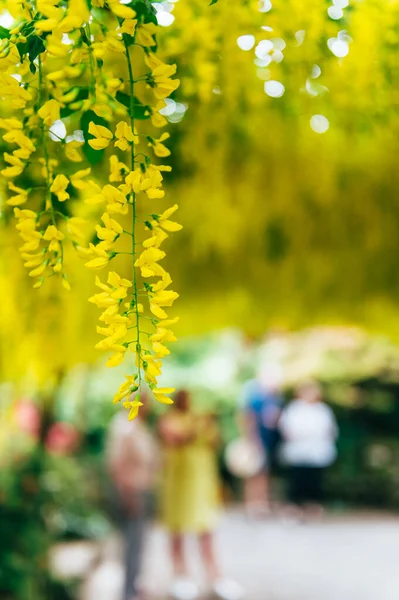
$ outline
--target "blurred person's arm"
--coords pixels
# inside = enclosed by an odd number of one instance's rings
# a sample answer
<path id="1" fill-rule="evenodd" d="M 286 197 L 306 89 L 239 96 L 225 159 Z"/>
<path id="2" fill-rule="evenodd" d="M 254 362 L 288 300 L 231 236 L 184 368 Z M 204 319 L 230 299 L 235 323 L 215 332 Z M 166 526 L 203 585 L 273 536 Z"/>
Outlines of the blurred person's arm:
<path id="1" fill-rule="evenodd" d="M 190 442 L 195 438 L 195 432 L 194 428 L 185 426 L 181 427 L 170 415 L 167 415 L 161 418 L 158 427 L 159 436 L 165 445 L 170 446 L 181 446 Z"/>
<path id="2" fill-rule="evenodd" d="M 282 410 L 278 419 L 277 424 L 277 428 L 281 435 L 283 439 L 287 439 L 287 436 L 288 438 L 290 433 L 289 418 L 289 409 L 287 408 Z"/>
<path id="3" fill-rule="evenodd" d="M 242 436 L 248 438 L 252 438 L 257 437 L 258 434 L 256 417 L 254 413 L 247 407 L 246 410 L 242 412 L 237 415 L 237 425 L 240 432 Z"/>
<path id="4" fill-rule="evenodd" d="M 329 418 L 330 422 L 330 430 L 331 436 L 334 441 L 336 441 L 339 436 L 339 429 L 337 421 L 335 416 L 334 413 L 330 407 L 327 407 L 328 409 Z"/>
<path id="5" fill-rule="evenodd" d="M 196 437 L 215 449 L 221 445 L 221 437 L 218 425 L 217 425 L 215 417 L 212 415 L 205 415 L 197 417 Z"/>

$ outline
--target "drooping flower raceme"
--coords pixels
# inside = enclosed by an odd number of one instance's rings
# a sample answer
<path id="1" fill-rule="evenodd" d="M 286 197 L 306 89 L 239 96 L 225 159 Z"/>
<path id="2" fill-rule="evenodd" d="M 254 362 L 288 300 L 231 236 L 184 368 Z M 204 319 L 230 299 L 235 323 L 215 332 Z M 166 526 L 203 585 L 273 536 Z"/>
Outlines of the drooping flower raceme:
<path id="1" fill-rule="evenodd" d="M 105 278 L 95 277 L 98 290 L 89 300 L 102 310 L 97 331 L 102 337 L 96 347 L 110 353 L 107 366 L 120 365 L 130 351 L 135 355 L 136 371 L 126 376 L 115 396 L 115 402 L 122 401 L 133 419 L 140 405 L 140 387 L 145 380 L 159 402 L 170 403 L 171 389 L 157 386 L 163 359 L 169 352 L 168 344 L 176 339 L 170 328 L 177 320 L 168 318 L 167 310 L 179 295 L 170 289 L 172 279 L 162 264 L 166 252 L 160 247 L 169 235 L 182 227 L 170 218 L 178 206 L 154 210 L 152 203 L 164 199 L 163 176 L 171 167 L 155 163 L 157 159 L 169 156 L 168 133 L 156 133 L 156 129 L 166 125 L 166 119 L 159 112 L 165 105 L 165 99 L 177 89 L 179 82 L 175 77 L 176 66 L 162 63 L 156 55 L 156 21 L 150 4 L 123 4 L 117 0 L 93 0 L 91 10 L 85 0 L 58 1 L 54 0 L 11 0 L 6 4 L 15 21 L 12 29 L 3 31 L 0 46 L 0 97 L 7 105 L 9 114 L 0 120 L 3 139 L 9 146 L 1 173 L 8 183 L 10 196 L 7 202 L 13 209 L 22 243 L 20 251 L 36 287 L 40 287 L 48 276 L 60 277 L 63 287 L 70 289 L 64 263 L 64 244 L 70 240 L 89 269 L 109 271 Z M 87 245 L 78 199 L 80 195 L 100 217 L 91 242 Z M 108 184 L 99 185 L 90 171 L 98 163 L 108 171 Z M 129 272 L 118 273 L 118 257 L 122 254 L 131 256 Z M 85 160 L 90 166 L 75 167 Z"/>

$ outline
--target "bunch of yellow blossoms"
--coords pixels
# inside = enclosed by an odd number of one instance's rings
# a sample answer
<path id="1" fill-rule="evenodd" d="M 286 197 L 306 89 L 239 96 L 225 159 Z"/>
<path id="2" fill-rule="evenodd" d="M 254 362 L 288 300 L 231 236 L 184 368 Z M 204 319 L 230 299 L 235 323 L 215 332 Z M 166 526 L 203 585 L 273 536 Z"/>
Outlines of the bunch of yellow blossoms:
<path id="1" fill-rule="evenodd" d="M 6 203 L 13 207 L 22 244 L 20 251 L 36 287 L 40 287 L 48 276 L 61 277 L 62 286 L 70 288 L 64 266 L 63 244 L 69 239 L 89 269 L 102 269 L 122 254 L 131 256 L 130 273 L 119 274 L 113 266 L 105 282 L 96 277 L 96 285 L 102 290 L 89 300 L 103 310 L 97 330 L 104 337 L 95 347 L 112 353 L 107 363 L 110 367 L 119 365 L 130 350 L 136 355 L 136 372 L 126 377 L 115 396 L 114 402 L 123 401 L 130 419 L 136 417 L 140 404 L 140 390 L 143 380 L 151 388 L 157 401 L 171 403 L 169 395 L 174 389 L 158 387 L 163 357 L 170 353 L 166 345 L 176 339 L 170 328 L 178 319 L 169 319 L 166 310 L 179 295 L 170 289 L 171 277 L 160 263 L 165 256 L 161 246 L 170 233 L 180 230 L 182 226 L 170 219 L 177 205 L 157 213 L 150 208 L 151 201 L 163 198 L 162 173 L 172 168 L 154 163 L 152 157 L 168 157 L 171 151 L 164 145 L 170 134 L 154 134 L 153 129 L 165 126 L 167 121 L 161 113 L 167 97 L 177 89 L 180 81 L 172 78 L 177 67 L 165 64 L 156 57 L 156 21 L 151 4 L 138 0 L 123 4 L 117 0 L 93 0 L 89 9 L 85 0 L 12 0 L 6 5 L 16 22 L 10 30 L 0 29 L 0 95 L 10 111 L 0 121 L 4 140 L 11 147 L 4 155 L 5 166 L 1 172 L 12 194 Z M 84 220 L 76 215 L 79 195 L 95 210 L 101 209 L 101 217 L 89 246 L 85 247 Z M 109 164 L 108 182 L 103 187 L 89 177 L 93 169 Z M 85 160 L 89 165 L 78 169 L 74 165 Z"/>

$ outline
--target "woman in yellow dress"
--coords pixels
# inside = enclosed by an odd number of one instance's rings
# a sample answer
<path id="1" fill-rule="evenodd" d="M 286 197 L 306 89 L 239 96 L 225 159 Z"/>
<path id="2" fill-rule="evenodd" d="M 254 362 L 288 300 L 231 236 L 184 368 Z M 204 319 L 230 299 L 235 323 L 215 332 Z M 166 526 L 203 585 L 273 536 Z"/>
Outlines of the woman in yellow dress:
<path id="1" fill-rule="evenodd" d="M 174 408 L 166 413 L 160 420 L 159 428 L 160 436 L 164 446 L 164 477 L 161 501 L 161 519 L 170 534 L 171 553 L 177 588 L 181 589 L 186 588 L 189 597 L 187 574 L 184 547 L 184 536 L 190 532 L 198 537 L 200 551 L 209 582 L 213 584 L 219 577 L 213 545 L 213 533 L 219 510 L 219 483 L 215 450 L 219 441 L 218 429 L 211 415 L 195 415 L 190 409 L 190 397 L 188 392 L 182 390 L 176 393 Z M 184 597 L 184 593 L 180 594 L 176 590 L 175 597 Z"/>

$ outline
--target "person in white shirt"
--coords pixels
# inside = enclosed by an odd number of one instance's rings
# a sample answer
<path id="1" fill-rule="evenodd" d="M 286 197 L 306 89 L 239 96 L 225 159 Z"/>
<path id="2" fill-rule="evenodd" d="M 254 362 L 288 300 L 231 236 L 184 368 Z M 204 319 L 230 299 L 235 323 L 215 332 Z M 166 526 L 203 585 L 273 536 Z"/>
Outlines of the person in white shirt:
<path id="1" fill-rule="evenodd" d="M 288 499 L 294 505 L 301 507 L 308 505 L 321 507 L 323 496 L 323 484 L 324 472 L 336 460 L 336 439 L 338 435 L 338 428 L 333 412 L 323 401 L 320 387 L 315 382 L 309 382 L 300 387 L 298 395 L 283 411 L 279 421 L 279 427 L 283 440 L 281 448 L 281 460 L 288 468 L 289 478 Z"/>

